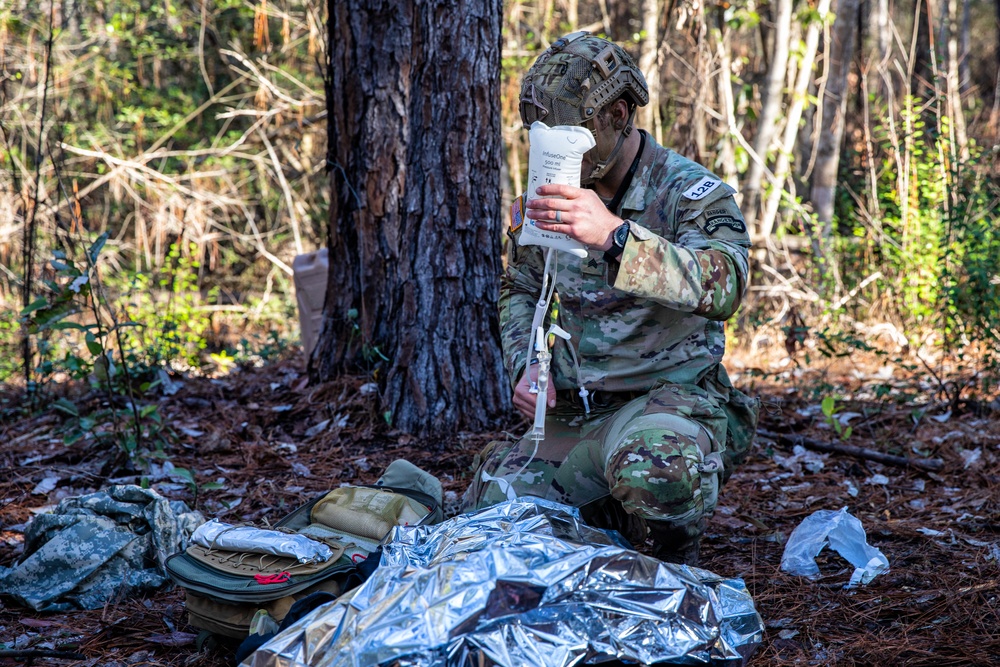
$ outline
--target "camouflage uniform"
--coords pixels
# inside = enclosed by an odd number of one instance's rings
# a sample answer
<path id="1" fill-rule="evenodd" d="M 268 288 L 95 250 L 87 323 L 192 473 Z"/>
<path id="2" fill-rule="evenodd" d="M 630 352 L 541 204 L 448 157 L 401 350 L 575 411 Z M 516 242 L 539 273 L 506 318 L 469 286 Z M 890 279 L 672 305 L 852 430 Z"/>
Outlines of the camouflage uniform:
<path id="1" fill-rule="evenodd" d="M 545 438 L 538 446 L 526 437 L 515 443 L 493 443 L 483 452 L 479 469 L 465 499 L 469 507 L 483 507 L 506 499 L 507 484 L 518 495 L 533 495 L 579 506 L 611 496 L 630 514 L 675 536 L 697 538 L 716 504 L 719 487 L 756 428 L 756 402 L 733 390 L 721 362 L 726 342 L 722 322 L 736 312 L 747 284 L 749 241 L 745 221 L 732 196 L 735 191 L 699 165 L 655 144 L 647 135 L 637 172 L 622 202 L 620 217 L 630 222 L 630 235 L 618 264 L 606 262 L 598 250 L 583 259 L 559 252 L 556 288 L 559 298 L 559 324 L 573 336 L 569 342 L 558 340 L 553 350 L 551 379 L 557 391 L 557 406 L 548 413 Z M 513 384 L 524 373 L 532 317 L 541 287 L 544 251 L 536 246 L 517 246 L 518 229 L 511 229 L 507 269 L 499 302 L 505 363 Z M 594 395 L 590 416 L 574 397 L 582 384 Z M 577 367 L 568 346 L 576 346 Z"/>
<path id="2" fill-rule="evenodd" d="M 132 485 L 116 485 L 102 491 L 62 500 L 52 512 L 36 515 L 26 528 L 24 554 L 18 564 L 11 568 L 0 567 L 0 594 L 10 595 L 20 603 L 39 611 L 60 612 L 75 609 L 100 609 L 120 596 L 151 593 L 168 582 L 164 566 L 167 557 L 185 548 L 191 534 L 205 519 L 199 512 L 191 512 L 182 502 L 166 500 L 155 491 Z"/>

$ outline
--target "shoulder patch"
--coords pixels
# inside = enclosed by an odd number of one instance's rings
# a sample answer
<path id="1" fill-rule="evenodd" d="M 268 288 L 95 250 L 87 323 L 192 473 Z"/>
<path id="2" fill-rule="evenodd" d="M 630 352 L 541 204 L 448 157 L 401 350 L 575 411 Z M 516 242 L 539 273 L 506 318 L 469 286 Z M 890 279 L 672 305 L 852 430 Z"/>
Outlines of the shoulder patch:
<path id="1" fill-rule="evenodd" d="M 524 196 L 522 195 L 515 199 L 511 207 L 511 213 L 510 230 L 512 233 L 518 231 L 523 224 L 524 219 L 523 214 L 523 204 Z"/>
<path id="2" fill-rule="evenodd" d="M 705 225 L 705 230 L 707 234 L 712 235 L 722 227 L 726 227 L 738 233 L 744 233 L 747 231 L 745 223 L 742 219 L 734 216 L 729 211 L 715 209 L 707 212 L 707 219 Z"/>
<path id="3" fill-rule="evenodd" d="M 721 179 L 710 177 L 704 177 L 697 183 L 682 194 L 684 198 L 694 201 L 701 200 L 718 187 L 722 183 Z"/>

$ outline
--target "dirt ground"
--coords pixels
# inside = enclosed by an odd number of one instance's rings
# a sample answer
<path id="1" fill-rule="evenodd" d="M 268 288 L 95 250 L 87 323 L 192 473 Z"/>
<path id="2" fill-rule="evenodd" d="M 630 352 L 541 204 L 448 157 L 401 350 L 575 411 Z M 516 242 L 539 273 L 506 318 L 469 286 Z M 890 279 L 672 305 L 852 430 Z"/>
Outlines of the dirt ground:
<path id="1" fill-rule="evenodd" d="M 1000 542 L 999 413 L 982 404 L 953 407 L 938 401 L 934 377 L 919 367 L 849 358 L 822 366 L 785 358 L 755 366 L 738 356 L 727 362 L 737 385 L 763 399 L 761 434 L 747 462 L 729 480 L 703 542 L 702 567 L 744 580 L 766 625 L 765 641 L 749 663 L 755 666 L 814 665 L 1000 665 Z M 196 470 L 199 482 L 220 481 L 223 488 L 201 493 L 197 508 L 230 521 L 276 520 L 300 503 L 342 482 L 373 482 L 392 459 L 407 458 L 441 478 L 452 508 L 467 484 L 474 454 L 496 434 L 460 434 L 443 441 L 423 442 L 380 426 L 374 395 L 366 378 L 350 378 L 318 387 L 307 386 L 300 356 L 257 369 L 246 369 L 221 378 L 185 378 L 178 393 L 161 399 L 159 410 L 178 436 L 172 452 L 174 464 Z M 186 624 L 182 593 L 168 589 L 146 599 L 124 599 L 98 610 L 44 615 L 0 599 L 0 664 L 71 665 L 227 665 L 233 660 L 227 649 L 196 647 L 194 630 Z M 61 441 L 61 418 L 52 413 L 18 416 L 14 389 L 0 392 L 0 565 L 12 566 L 23 550 L 22 530 L 33 514 L 65 497 L 100 489 L 107 484 L 109 454 L 80 443 L 67 447 Z M 891 568 L 866 585 L 845 589 L 853 568 L 828 548 L 819 556 L 820 577 L 812 580 L 780 571 L 784 543 L 798 523 L 817 510 L 844 508 L 861 521 L 870 542 L 887 556 Z M 930 459 L 932 470 L 882 463 L 846 454 L 793 449 L 797 437 L 821 445 L 836 440 L 832 420 L 852 428 L 847 444 L 910 459 Z M 189 487 L 167 477 L 152 482 L 165 496 L 194 503 Z M 832 416 L 822 414 L 822 399 L 838 396 Z M 518 433 L 525 425 L 513 420 L 507 430 Z"/>

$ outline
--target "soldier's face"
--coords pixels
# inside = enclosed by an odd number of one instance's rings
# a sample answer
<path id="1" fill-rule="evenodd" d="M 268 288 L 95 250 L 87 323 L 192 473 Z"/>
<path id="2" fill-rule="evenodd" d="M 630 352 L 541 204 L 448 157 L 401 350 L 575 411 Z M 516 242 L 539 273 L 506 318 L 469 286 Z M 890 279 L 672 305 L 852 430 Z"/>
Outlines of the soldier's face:
<path id="1" fill-rule="evenodd" d="M 581 176 L 581 184 L 592 184 L 595 180 L 590 176 L 600 162 L 607 159 L 614 149 L 618 141 L 621 131 L 615 128 L 615 119 L 614 110 L 605 109 L 594 118 L 593 122 L 584 124 L 593 134 L 597 145 L 585 154 L 582 161 Z"/>

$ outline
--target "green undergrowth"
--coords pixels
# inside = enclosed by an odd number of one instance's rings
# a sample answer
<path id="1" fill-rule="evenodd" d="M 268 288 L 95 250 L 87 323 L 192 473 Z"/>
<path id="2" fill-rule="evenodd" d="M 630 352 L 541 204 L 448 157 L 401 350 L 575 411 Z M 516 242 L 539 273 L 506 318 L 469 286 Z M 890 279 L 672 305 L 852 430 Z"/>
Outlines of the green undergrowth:
<path id="1" fill-rule="evenodd" d="M 112 452 L 112 467 L 144 474 L 156 460 L 169 459 L 177 434 L 159 409 L 163 398 L 176 392 L 183 376 L 223 374 L 277 360 L 297 350 L 294 304 L 289 301 L 290 286 L 282 284 L 267 297 L 248 298 L 243 304 L 223 304 L 220 289 L 200 290 L 197 259 L 172 246 L 165 266 L 156 273 L 119 272 L 105 283 L 100 255 L 108 238 L 106 233 L 76 258 L 59 251 L 49 260 L 41 295 L 24 309 L 5 308 L 0 319 L 0 383 L 21 387 L 22 403 L 3 407 L 8 414 L 50 411 L 61 418 L 59 433 L 66 445 L 83 444 Z M 200 488 L 190 471 L 175 468 L 175 475 L 191 483 L 195 492 Z M 28 372 L 23 360 L 28 349 Z"/>

